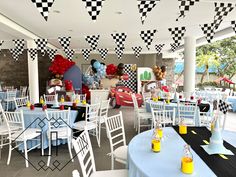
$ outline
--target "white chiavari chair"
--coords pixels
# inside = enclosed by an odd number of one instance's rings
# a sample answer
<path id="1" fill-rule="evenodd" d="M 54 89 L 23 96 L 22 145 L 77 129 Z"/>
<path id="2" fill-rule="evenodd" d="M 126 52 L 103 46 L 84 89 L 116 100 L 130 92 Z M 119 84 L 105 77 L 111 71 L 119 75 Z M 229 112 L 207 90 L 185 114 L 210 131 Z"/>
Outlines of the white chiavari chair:
<path id="1" fill-rule="evenodd" d="M 154 125 L 157 125 L 157 123 L 163 125 L 161 126 L 166 127 L 166 125 L 171 125 L 171 126 L 175 125 L 175 117 L 176 115 L 175 108 L 172 110 L 152 110 L 153 119 Z"/>
<path id="2" fill-rule="evenodd" d="M 52 103 L 54 103 L 58 101 L 58 94 L 49 95 L 45 95 L 44 93 L 43 97 L 44 97 L 45 104 Z"/>
<path id="3" fill-rule="evenodd" d="M 26 106 L 27 105 L 27 101 L 29 101 L 28 96 L 24 97 L 22 97 L 14 98 L 15 106 L 16 110 L 17 109 L 20 107 Z"/>
<path id="4" fill-rule="evenodd" d="M 195 104 L 193 103 L 179 103 L 178 101 L 177 105 L 178 103 L 177 110 L 178 108 L 177 112 L 178 118 L 178 122 L 179 124 L 182 119 L 186 125 L 195 126 L 196 116 L 198 107 L 196 103 Z"/>
<path id="5" fill-rule="evenodd" d="M 26 97 L 27 95 L 27 88 L 29 87 L 25 86 L 20 86 L 20 96 L 22 97 Z"/>
<path id="6" fill-rule="evenodd" d="M 100 104 L 99 117 L 99 123 L 98 121 L 99 125 L 99 143 L 101 139 L 101 128 L 102 128 L 106 129 L 105 125 L 103 128 L 102 124 L 105 123 L 105 119 L 106 119 L 108 115 L 108 111 L 109 107 L 110 99 L 106 100 L 102 100 Z"/>
<path id="7" fill-rule="evenodd" d="M 6 99 L 4 100 L 6 103 L 6 111 L 9 111 L 9 105 L 13 105 L 11 104 L 14 103 L 14 98 L 16 98 L 17 90 L 15 89 L 13 90 L 7 90 L 6 93 Z"/>

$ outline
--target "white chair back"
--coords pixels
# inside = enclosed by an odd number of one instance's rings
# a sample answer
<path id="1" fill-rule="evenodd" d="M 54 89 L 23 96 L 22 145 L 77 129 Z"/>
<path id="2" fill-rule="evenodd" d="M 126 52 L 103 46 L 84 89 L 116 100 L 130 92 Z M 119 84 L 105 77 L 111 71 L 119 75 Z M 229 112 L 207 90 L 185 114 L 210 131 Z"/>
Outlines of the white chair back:
<path id="1" fill-rule="evenodd" d="M 88 105 L 87 103 L 86 108 L 86 115 L 85 122 L 85 126 L 87 126 L 87 123 L 95 123 L 93 124 L 97 125 L 98 121 L 99 114 L 100 104 L 96 104 Z"/>
<path id="2" fill-rule="evenodd" d="M 26 97 L 27 95 L 27 86 L 20 86 L 20 93 L 21 97 Z"/>
<path id="3" fill-rule="evenodd" d="M 16 98 L 17 90 L 15 89 L 13 90 L 7 90 L 6 95 L 6 97 L 7 95 L 6 100 L 14 100 L 12 99 Z"/>
<path id="4" fill-rule="evenodd" d="M 159 110 L 160 111 L 165 110 L 165 102 L 163 101 L 161 102 L 150 102 L 151 111 L 152 110 Z"/>
<path id="5" fill-rule="evenodd" d="M 167 125 L 175 125 L 175 114 L 176 116 L 175 108 L 172 110 L 152 110 L 152 114 L 154 121 L 153 119 L 154 125 L 154 127 L 157 123 L 160 124 L 165 127 Z"/>
<path id="6" fill-rule="evenodd" d="M 186 124 L 191 125 L 195 125 L 196 112 L 198 107 L 197 108 L 197 103 L 196 105 L 186 104 L 182 104 L 178 102 L 178 120 L 179 124 L 182 118 Z"/>
<path id="7" fill-rule="evenodd" d="M 135 94 L 131 94 L 132 99 L 135 110 L 138 110 L 139 106 L 138 108 L 138 104 Z"/>
<path id="8" fill-rule="evenodd" d="M 100 105 L 100 109 L 99 116 L 101 117 L 105 117 L 106 118 L 108 114 L 109 105 L 110 101 L 110 99 L 106 100 L 102 100 Z"/>
<path id="9" fill-rule="evenodd" d="M 43 95 L 45 103 L 47 104 L 48 102 L 52 102 L 50 103 L 58 101 L 58 94 L 50 95 L 44 95 L 46 94 Z"/>
<path id="10" fill-rule="evenodd" d="M 27 101 L 29 101 L 28 96 L 24 97 L 18 98 L 20 97 L 16 98 L 14 98 L 15 106 L 16 110 L 17 109 L 20 107 L 26 106 L 27 105 Z"/>

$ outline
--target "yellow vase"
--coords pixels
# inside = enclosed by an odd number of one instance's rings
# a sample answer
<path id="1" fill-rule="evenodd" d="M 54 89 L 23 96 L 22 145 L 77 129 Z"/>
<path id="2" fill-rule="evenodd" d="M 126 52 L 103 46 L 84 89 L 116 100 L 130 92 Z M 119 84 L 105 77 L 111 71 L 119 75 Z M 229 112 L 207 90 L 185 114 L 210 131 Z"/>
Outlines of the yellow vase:
<path id="1" fill-rule="evenodd" d="M 183 157 L 181 161 L 181 171 L 184 173 L 188 174 L 192 174 L 194 170 L 194 166 L 193 159 L 188 157 Z"/>
<path id="2" fill-rule="evenodd" d="M 187 134 L 187 126 L 185 125 L 179 125 L 179 133 L 182 134 Z"/>
<path id="3" fill-rule="evenodd" d="M 152 142 L 152 151 L 155 152 L 160 152 L 161 148 L 161 142 L 159 140 L 153 139 Z"/>

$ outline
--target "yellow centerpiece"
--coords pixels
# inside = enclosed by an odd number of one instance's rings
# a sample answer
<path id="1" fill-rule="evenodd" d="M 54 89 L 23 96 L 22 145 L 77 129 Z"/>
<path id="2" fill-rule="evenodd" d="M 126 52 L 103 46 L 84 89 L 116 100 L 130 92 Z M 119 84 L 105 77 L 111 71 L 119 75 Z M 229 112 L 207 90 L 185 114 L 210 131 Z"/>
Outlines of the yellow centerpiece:
<path id="1" fill-rule="evenodd" d="M 194 165 L 193 158 L 192 154 L 190 150 L 190 146 L 189 145 L 185 145 L 184 150 L 184 155 L 181 160 L 181 171 L 184 173 L 188 174 L 192 174 L 194 170 Z"/>
<path id="2" fill-rule="evenodd" d="M 31 105 L 30 101 L 27 101 L 26 106 L 29 108 Z"/>
<path id="3" fill-rule="evenodd" d="M 151 143 L 151 147 L 153 152 L 160 152 L 161 148 L 161 142 L 158 131 L 155 129 L 153 135 Z"/>
<path id="4" fill-rule="evenodd" d="M 44 104 L 44 100 L 42 96 L 40 98 L 40 104 L 44 105 L 42 104 Z"/>
<path id="5" fill-rule="evenodd" d="M 86 105 L 84 104 L 86 104 L 86 100 L 82 100 L 82 104 Z"/>
<path id="6" fill-rule="evenodd" d="M 182 118 L 179 126 L 179 134 L 187 134 L 187 127 L 184 123 L 183 121 L 184 121 Z"/>
<path id="7" fill-rule="evenodd" d="M 158 102 L 158 97 L 154 97 L 151 99 L 155 102 Z"/>
<path id="8" fill-rule="evenodd" d="M 65 100 L 64 101 L 64 96 L 62 95 L 60 99 L 60 101 L 62 104 Z"/>

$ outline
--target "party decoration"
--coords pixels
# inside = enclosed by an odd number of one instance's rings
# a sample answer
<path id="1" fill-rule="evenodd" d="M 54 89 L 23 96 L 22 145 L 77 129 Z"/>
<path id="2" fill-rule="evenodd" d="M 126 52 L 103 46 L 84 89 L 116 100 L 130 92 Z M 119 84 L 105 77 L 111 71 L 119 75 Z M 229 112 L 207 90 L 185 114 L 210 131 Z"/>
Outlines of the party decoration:
<path id="1" fill-rule="evenodd" d="M 12 48 L 10 49 L 9 49 L 11 54 L 14 60 L 15 58 L 16 62 L 19 58 L 19 54 L 20 56 L 19 50 L 16 48 Z"/>
<path id="2" fill-rule="evenodd" d="M 108 49 L 104 48 L 102 49 L 97 49 L 102 59 L 105 60 L 108 53 Z"/>
<path id="3" fill-rule="evenodd" d="M 82 50 L 82 54 L 85 60 L 89 60 L 88 59 L 90 56 L 90 54 L 92 50 L 90 49 L 82 49 L 81 52 Z"/>
<path id="4" fill-rule="evenodd" d="M 85 39 L 93 50 L 96 50 L 97 49 L 98 41 L 100 37 L 100 35 L 92 35 L 90 36 L 86 36 Z"/>
<path id="5" fill-rule="evenodd" d="M 50 10 L 54 2 L 54 0 L 31 0 L 35 6 L 44 18 L 46 21 L 47 21 Z"/>
<path id="6" fill-rule="evenodd" d="M 185 16 L 185 12 L 189 11 L 191 6 L 194 6 L 195 4 L 195 2 L 199 2 L 199 0 L 178 0 L 180 4 L 179 6 L 180 14 L 178 18 L 176 20 L 177 22 L 180 18 L 184 18 Z"/>
<path id="7" fill-rule="evenodd" d="M 185 145 L 184 150 L 184 154 L 181 160 L 181 171 L 186 174 L 192 174 L 194 170 L 194 167 L 193 156 L 190 150 L 190 146 L 189 145 Z"/>
<path id="8" fill-rule="evenodd" d="M 119 60 L 120 59 L 121 59 L 123 55 L 124 49 L 125 48 L 115 48 L 115 52 Z"/>
<path id="9" fill-rule="evenodd" d="M 65 87 L 66 91 L 69 91 L 67 92 L 72 91 L 74 90 L 73 85 L 71 80 L 65 80 L 64 83 L 65 83 Z"/>
<path id="10" fill-rule="evenodd" d="M 99 14 L 105 1 L 106 0 L 82 0 L 84 3 L 87 10 L 93 21 L 96 21 L 97 19 L 97 17 Z"/>
<path id="11" fill-rule="evenodd" d="M 115 75 L 117 71 L 117 66 L 116 66 L 113 64 L 109 64 L 108 66 L 107 64 L 106 73 L 108 75 Z"/>
<path id="12" fill-rule="evenodd" d="M 136 46 L 138 47 L 132 47 L 132 51 L 133 50 L 136 57 L 137 58 L 139 58 L 140 54 L 141 50 L 142 52 L 142 47 L 140 46 Z"/>
<path id="13" fill-rule="evenodd" d="M 68 49 L 69 49 L 70 41 L 71 41 L 71 37 L 58 37 L 58 40 L 64 51 Z"/>
<path id="14" fill-rule="evenodd" d="M 73 58 L 75 51 L 74 49 L 65 49 L 64 51 L 67 57 L 67 58 L 71 60 Z"/>
<path id="15" fill-rule="evenodd" d="M 163 48 L 165 44 L 157 44 L 159 45 L 155 45 L 155 48 L 157 52 L 157 56 L 158 55 L 161 53 L 162 49 Z"/>
<path id="16" fill-rule="evenodd" d="M 176 27 L 174 28 L 170 28 L 168 29 L 170 32 L 173 40 L 175 44 L 175 45 L 179 47 L 186 31 L 186 28 L 184 27 Z"/>
<path id="17" fill-rule="evenodd" d="M 96 69 L 99 69 L 101 65 L 98 61 L 97 61 L 93 63 L 93 67 Z"/>
<path id="18" fill-rule="evenodd" d="M 228 112 L 229 106 L 225 101 L 221 100 L 219 100 L 219 110 L 223 112 L 225 114 Z"/>
<path id="19" fill-rule="evenodd" d="M 236 21 L 231 21 L 231 24 L 232 28 L 236 34 Z"/>
<path id="20" fill-rule="evenodd" d="M 0 40 L 0 48 L 4 42 L 4 40 Z"/>
<path id="21" fill-rule="evenodd" d="M 47 39 L 42 39 L 38 38 L 40 39 L 34 39 L 35 42 L 37 46 L 37 49 L 40 50 L 41 54 L 44 56 L 47 49 L 46 47 L 47 45 Z"/>
<path id="22" fill-rule="evenodd" d="M 53 61 L 57 52 L 57 49 L 47 49 L 47 53 L 51 61 Z"/>
<path id="23" fill-rule="evenodd" d="M 35 60 L 35 58 L 37 55 L 37 48 L 32 48 L 28 49 L 28 51 L 32 60 Z"/>
<path id="24" fill-rule="evenodd" d="M 120 72 L 120 75 L 123 76 L 125 74 L 129 75 L 128 76 L 128 80 L 122 80 L 122 82 L 124 85 L 132 90 L 132 92 L 135 92 L 136 94 L 137 90 L 137 73 L 136 71 L 132 71 L 132 69 L 131 69 L 133 64 L 125 64 L 121 63 L 118 65 L 118 70 L 120 70 L 123 72 Z M 119 67 L 120 64 L 121 67 Z M 119 74 L 119 72 L 117 73 Z"/>
<path id="25" fill-rule="evenodd" d="M 171 51 L 174 52 L 175 52 L 178 47 L 179 49 L 179 44 L 172 43 L 170 44 L 171 48 Z"/>
<path id="26" fill-rule="evenodd" d="M 136 70 L 137 72 L 137 64 L 133 64 L 131 67 L 131 71 L 135 72 Z"/>
<path id="27" fill-rule="evenodd" d="M 151 72 L 145 71 L 143 72 L 145 73 L 140 74 L 140 80 L 143 81 L 151 80 Z"/>
<path id="28" fill-rule="evenodd" d="M 22 54 L 24 50 L 25 40 L 23 39 L 13 39 L 13 43 L 14 43 L 16 49 L 18 50 L 20 56 Z"/>
<path id="29" fill-rule="evenodd" d="M 214 23 L 208 23 L 210 24 L 206 24 L 200 25 L 200 26 L 203 32 L 206 36 L 205 37 L 208 43 L 212 43 L 211 42 L 214 36 L 215 32 L 215 27 Z"/>
<path id="30" fill-rule="evenodd" d="M 118 49 L 120 49 L 120 50 L 125 48 L 125 45 L 124 44 L 127 37 L 127 34 L 125 33 L 115 33 L 110 35 L 112 36 L 112 37 L 116 44 Z"/>
<path id="31" fill-rule="evenodd" d="M 146 19 L 148 13 L 152 11 L 151 10 L 155 7 L 157 2 L 161 0 L 138 0 L 137 0 L 139 12 L 140 14 L 142 24 L 144 24 L 145 19 Z"/>
<path id="32" fill-rule="evenodd" d="M 115 73 L 119 76 L 122 76 L 124 74 L 124 70 L 125 66 L 123 63 L 119 63 L 117 67 L 117 72 Z M 130 68 L 129 67 L 129 69 L 130 69 Z"/>
<path id="33" fill-rule="evenodd" d="M 158 66 L 154 66 L 153 68 L 153 72 L 155 76 L 157 81 L 163 80 L 165 76 L 166 72 L 165 66 L 160 67 Z"/>
<path id="34" fill-rule="evenodd" d="M 157 31 L 155 28 L 154 30 L 150 30 L 142 31 L 140 32 L 140 36 L 146 45 L 146 46 L 149 51 L 150 48 L 149 47 L 151 44 L 154 38 L 154 36 Z"/>

